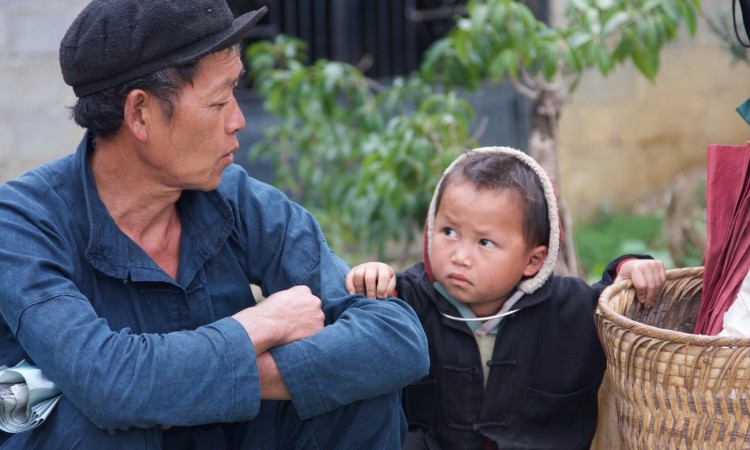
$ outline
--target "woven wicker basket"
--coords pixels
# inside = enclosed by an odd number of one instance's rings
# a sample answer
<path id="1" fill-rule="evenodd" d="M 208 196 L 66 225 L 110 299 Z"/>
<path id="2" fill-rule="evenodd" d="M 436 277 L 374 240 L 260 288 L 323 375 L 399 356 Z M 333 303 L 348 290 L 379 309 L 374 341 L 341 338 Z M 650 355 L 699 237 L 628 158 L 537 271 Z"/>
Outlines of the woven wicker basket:
<path id="1" fill-rule="evenodd" d="M 595 316 L 598 332 L 608 360 L 607 374 L 615 399 L 620 437 L 628 449 L 750 449 L 750 339 L 694 335 L 693 330 L 701 300 L 703 267 L 668 270 L 665 287 L 656 305 L 650 309 L 642 308 L 629 281 L 613 284 L 602 293 Z"/>

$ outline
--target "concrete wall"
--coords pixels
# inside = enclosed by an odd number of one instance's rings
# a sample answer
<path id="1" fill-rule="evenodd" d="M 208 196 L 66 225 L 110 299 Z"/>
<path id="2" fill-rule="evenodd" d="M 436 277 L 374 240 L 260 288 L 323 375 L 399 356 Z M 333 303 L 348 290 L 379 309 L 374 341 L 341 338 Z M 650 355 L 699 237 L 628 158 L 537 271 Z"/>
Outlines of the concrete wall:
<path id="1" fill-rule="evenodd" d="M 69 25 L 86 2 L 85 0 L 1 0 L 0 5 L 0 182 L 7 180 L 36 165 L 72 151 L 80 138 L 82 132 L 68 117 L 67 106 L 73 105 L 74 97 L 71 89 L 63 82 L 59 67 L 58 56 L 59 43 Z"/>

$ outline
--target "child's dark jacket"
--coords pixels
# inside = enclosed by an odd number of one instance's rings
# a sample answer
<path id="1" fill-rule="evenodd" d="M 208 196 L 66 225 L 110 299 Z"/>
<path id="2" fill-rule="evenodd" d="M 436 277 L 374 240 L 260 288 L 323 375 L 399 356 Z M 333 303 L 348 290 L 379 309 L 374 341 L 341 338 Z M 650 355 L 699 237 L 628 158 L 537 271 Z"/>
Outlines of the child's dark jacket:
<path id="1" fill-rule="evenodd" d="M 599 294 L 614 278 L 617 265 L 625 256 L 610 264 L 599 283 L 590 286 L 578 278 L 552 276 L 536 291 L 521 298 L 514 308 L 522 309 L 502 321 L 496 338 L 486 390 L 483 385 L 483 370 L 475 337 L 465 323 L 445 318 L 439 312 L 455 316 L 460 315 L 453 305 L 434 289 L 421 262 L 397 276 L 398 296 L 406 301 L 417 311 L 428 338 L 431 364 L 428 376 L 404 390 L 404 405 L 410 429 L 410 435 L 404 448 L 423 448 L 451 450 L 483 450 L 486 437 L 497 443 L 500 449 L 588 449 L 595 433 L 597 418 L 597 395 L 606 363 L 596 332 L 593 316 Z"/>

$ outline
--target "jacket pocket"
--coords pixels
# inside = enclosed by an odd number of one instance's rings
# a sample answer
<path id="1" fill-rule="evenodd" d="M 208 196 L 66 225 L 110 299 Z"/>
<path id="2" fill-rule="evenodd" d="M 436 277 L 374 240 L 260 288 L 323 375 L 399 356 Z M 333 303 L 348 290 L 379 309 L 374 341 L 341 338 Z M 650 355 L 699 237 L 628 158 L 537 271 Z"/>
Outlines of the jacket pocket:
<path id="1" fill-rule="evenodd" d="M 583 422 L 585 418 L 585 410 L 589 389 L 585 388 L 569 394 L 550 394 L 530 388 L 527 388 L 519 422 L 519 440 L 527 440 L 531 443 L 540 447 L 563 448 L 577 448 L 582 444 Z"/>
<path id="2" fill-rule="evenodd" d="M 403 391 L 403 398 L 402 402 L 409 426 L 409 431 L 417 429 L 436 432 L 439 426 L 439 419 L 441 415 L 437 386 L 435 379 L 429 376 L 406 387 Z"/>

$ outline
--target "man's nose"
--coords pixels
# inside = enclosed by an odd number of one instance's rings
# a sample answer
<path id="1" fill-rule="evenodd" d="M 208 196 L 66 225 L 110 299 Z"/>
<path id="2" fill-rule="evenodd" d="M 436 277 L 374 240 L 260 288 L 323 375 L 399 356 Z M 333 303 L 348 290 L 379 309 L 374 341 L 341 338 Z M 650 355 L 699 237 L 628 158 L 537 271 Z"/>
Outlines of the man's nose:
<path id="1" fill-rule="evenodd" d="M 245 128 L 246 124 L 246 121 L 237 101 L 235 99 L 234 104 L 234 109 L 227 122 L 227 126 L 229 134 L 233 134 Z"/>

